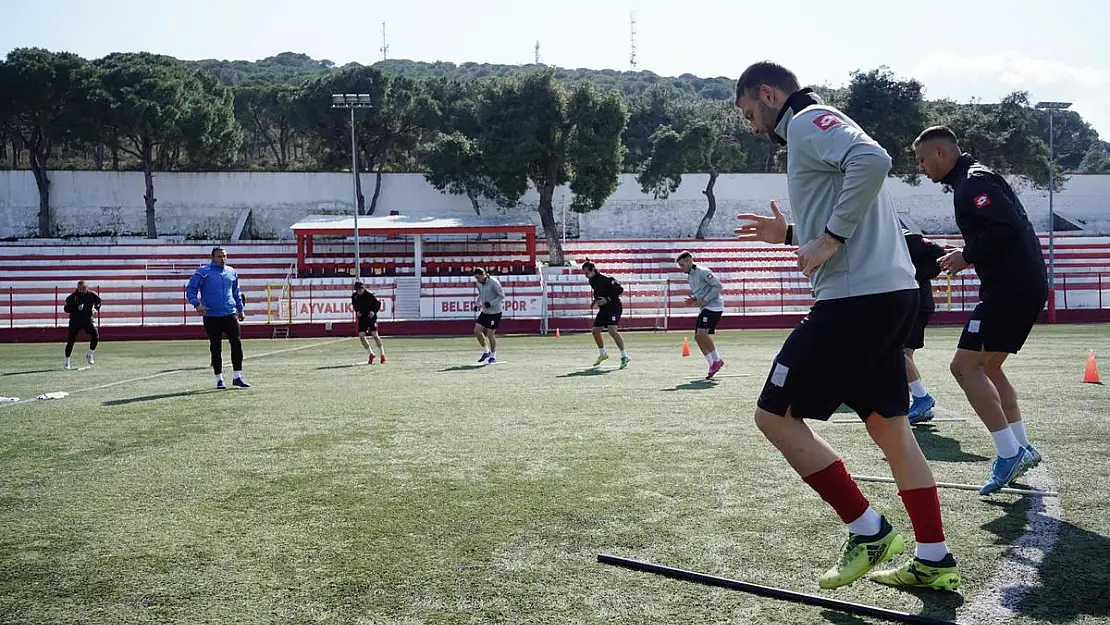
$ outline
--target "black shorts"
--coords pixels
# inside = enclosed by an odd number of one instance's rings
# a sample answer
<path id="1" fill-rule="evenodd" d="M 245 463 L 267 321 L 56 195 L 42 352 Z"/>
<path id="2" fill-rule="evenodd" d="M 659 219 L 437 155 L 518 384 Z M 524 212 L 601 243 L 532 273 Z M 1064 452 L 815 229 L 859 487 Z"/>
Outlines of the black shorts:
<path id="1" fill-rule="evenodd" d="M 617 326 L 621 318 L 623 311 L 623 305 L 619 302 L 608 304 L 600 307 L 593 323 L 593 327 L 598 328 L 603 328 L 611 326 Z"/>
<path id="2" fill-rule="evenodd" d="M 372 333 L 377 331 L 377 318 L 375 314 L 371 316 L 359 316 L 357 323 L 357 331 L 360 333 Z"/>
<path id="3" fill-rule="evenodd" d="M 933 310 L 918 310 L 916 314 L 908 337 L 903 347 L 911 349 L 922 349 L 924 345 L 925 329 L 934 312 Z"/>
<path id="4" fill-rule="evenodd" d="M 914 289 L 839 299 L 818 301 L 785 341 L 773 364 L 757 403 L 762 410 L 784 416 L 788 410 L 793 417 L 826 420 L 844 403 L 864 420 L 874 412 L 888 418 L 907 415 L 909 405 L 908 384 L 903 349 L 918 310 L 918 292 Z"/>
<path id="5" fill-rule="evenodd" d="M 224 316 L 203 316 L 203 324 L 209 339 L 219 341 L 224 334 L 230 340 L 239 340 L 241 336 L 239 320 L 235 314 Z"/>
<path id="6" fill-rule="evenodd" d="M 478 317 L 476 321 L 478 325 L 490 330 L 495 330 L 499 327 L 502 315 L 502 313 L 481 313 Z"/>
<path id="7" fill-rule="evenodd" d="M 976 351 L 1001 352 L 1015 354 L 1022 348 L 1047 301 L 1047 296 L 1035 293 L 1030 295 L 996 296 L 986 298 L 978 304 L 965 324 L 957 346 L 961 349 Z"/>
<path id="8" fill-rule="evenodd" d="M 703 308 L 699 313 L 696 322 L 695 329 L 707 328 L 707 334 L 714 334 L 717 326 L 723 314 L 723 311 L 711 311 Z"/>

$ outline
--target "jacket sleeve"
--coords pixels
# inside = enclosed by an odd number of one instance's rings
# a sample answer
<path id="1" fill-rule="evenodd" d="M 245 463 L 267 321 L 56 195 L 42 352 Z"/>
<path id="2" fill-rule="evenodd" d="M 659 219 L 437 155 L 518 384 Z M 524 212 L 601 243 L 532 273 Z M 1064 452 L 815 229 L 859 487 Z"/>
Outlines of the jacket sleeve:
<path id="1" fill-rule="evenodd" d="M 705 297 L 699 298 L 705 301 L 709 301 L 719 297 L 723 289 L 722 283 L 720 281 L 712 272 L 707 270 L 705 273 L 705 279 L 704 283 L 707 288 L 707 293 Z"/>
<path id="2" fill-rule="evenodd" d="M 97 310 L 99 310 L 102 304 L 102 300 L 101 299 L 97 294 L 93 294 L 92 296 L 94 301 L 93 307 Z"/>
<path id="3" fill-rule="evenodd" d="M 1022 228 L 1020 216 L 1016 208 L 996 182 L 988 178 L 972 176 L 958 190 L 957 204 L 964 218 L 973 225 L 973 231 L 964 233 L 965 239 L 963 250 L 963 256 L 966 262 L 973 265 L 996 255 L 1020 235 Z"/>
<path id="4" fill-rule="evenodd" d="M 828 232 L 845 239 L 851 238 L 866 212 L 874 205 L 892 166 L 892 159 L 886 151 L 862 130 L 850 124 L 835 113 L 827 110 L 817 110 L 791 123 L 790 134 L 792 143 L 796 140 L 794 135 L 800 130 L 799 144 L 802 149 L 810 151 L 820 161 L 845 173 L 843 184 L 827 226 Z"/>
<path id="5" fill-rule="evenodd" d="M 944 248 L 916 233 L 907 233 L 905 238 L 910 255 L 915 268 L 915 279 L 919 281 L 926 280 L 932 280 L 940 274 L 941 269 L 937 261 L 944 253 Z"/>
<path id="6" fill-rule="evenodd" d="M 505 294 L 502 286 L 499 281 L 494 281 L 493 289 L 494 295 L 492 299 L 491 304 L 495 306 L 498 306 L 502 304 L 505 298 Z"/>
<path id="7" fill-rule="evenodd" d="M 381 302 L 375 295 L 371 294 L 369 296 L 369 308 L 370 312 L 376 315 L 381 309 Z"/>
<path id="8" fill-rule="evenodd" d="M 198 268 L 191 278 L 186 288 L 186 299 L 194 308 L 199 305 L 198 292 L 204 280 L 204 277 L 200 268 Z"/>
<path id="9" fill-rule="evenodd" d="M 64 312 L 68 313 L 72 313 L 76 311 L 75 301 L 76 297 L 75 294 L 71 294 L 65 299 L 64 308 Z"/>
<path id="10" fill-rule="evenodd" d="M 235 273 L 232 282 L 232 293 L 237 312 L 243 313 L 245 305 L 245 301 L 240 291 L 239 280 L 237 273 Z"/>
<path id="11" fill-rule="evenodd" d="M 615 277 L 609 277 L 606 287 L 606 293 L 605 297 L 610 300 L 614 300 L 620 297 L 624 290 Z"/>

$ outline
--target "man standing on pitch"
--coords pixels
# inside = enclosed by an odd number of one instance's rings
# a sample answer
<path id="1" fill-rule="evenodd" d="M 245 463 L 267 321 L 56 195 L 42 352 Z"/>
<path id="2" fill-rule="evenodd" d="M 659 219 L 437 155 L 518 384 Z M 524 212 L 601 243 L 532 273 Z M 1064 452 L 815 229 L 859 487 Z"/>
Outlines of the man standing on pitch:
<path id="1" fill-rule="evenodd" d="M 688 275 L 691 295 L 685 299 L 685 304 L 700 308 L 695 325 L 695 341 L 709 364 L 706 379 L 712 379 L 725 364 L 718 353 L 712 336 L 723 314 L 724 308 L 721 293 L 723 289 L 721 282 L 708 268 L 697 266 L 690 251 L 683 251 L 676 257 L 676 262 L 682 271 Z"/>
<path id="2" fill-rule="evenodd" d="M 771 218 L 752 214 L 737 215 L 748 222 L 736 230 L 741 239 L 797 245 L 798 267 L 809 278 L 817 300 L 804 320 L 792 331 L 776 357 L 759 398 L 755 418 L 758 427 L 808 485 L 828 503 L 848 526 L 848 536 L 837 564 L 818 579 L 822 589 L 848 585 L 903 551 L 905 539 L 873 508 L 832 447 L 810 429 L 803 419 L 826 420 L 844 403 L 861 415 L 869 434 L 886 456 L 916 536 L 916 556 L 899 568 L 870 574 L 871 580 L 888 585 L 953 590 L 961 583 L 957 564 L 945 543 L 936 483 L 905 416 L 909 405 L 903 348 L 916 312 L 918 287 L 897 216 L 881 190 L 892 164 L 888 153 L 845 114 L 827 105 L 809 89 L 801 89 L 795 74 L 777 64 L 762 61 L 747 68 L 737 82 L 736 102 L 755 132 L 786 146 L 788 197 L 798 223 L 789 225 L 773 201 Z"/>
<path id="3" fill-rule="evenodd" d="M 100 311 L 102 302 L 98 295 L 88 290 L 84 280 L 77 282 L 76 290 L 67 297 L 64 304 L 64 311 L 69 314 L 67 341 L 65 349 L 64 369 L 71 369 L 70 357 L 79 332 L 83 331 L 91 338 L 86 358 L 89 365 L 95 364 L 95 351 L 99 342 L 99 335 L 97 327 L 93 320 L 94 311 Z"/>
<path id="4" fill-rule="evenodd" d="M 352 305 L 356 313 L 357 321 L 357 332 L 361 343 L 368 354 L 368 364 L 374 364 L 375 354 L 367 339 L 368 333 L 378 348 L 380 356 L 380 362 L 384 364 L 386 360 L 383 343 L 378 333 L 377 324 L 377 316 L 381 308 L 381 302 L 371 293 L 365 287 L 361 281 L 356 281 L 354 285 L 355 291 L 352 295 Z"/>
<path id="5" fill-rule="evenodd" d="M 915 278 L 919 286 L 918 308 L 911 330 L 904 347 L 909 388 L 912 400 L 907 417 L 911 425 L 928 421 L 933 418 L 934 398 L 929 394 L 914 360 L 915 351 L 924 347 L 925 330 L 935 310 L 935 302 L 931 280 L 941 273 L 937 260 L 946 253 L 944 248 L 919 234 L 903 228 L 903 234 L 915 271 Z"/>
<path id="6" fill-rule="evenodd" d="M 592 333 L 596 344 L 599 349 L 599 355 L 594 364 L 595 368 L 608 358 L 603 340 L 602 331 L 608 331 L 621 353 L 620 369 L 626 368 L 630 361 L 623 339 L 617 328 L 622 315 L 623 307 L 619 296 L 625 291 L 615 278 L 600 273 L 593 262 L 587 259 L 582 268 L 592 290 L 593 300 L 591 306 L 597 305 L 599 309 L 593 324 Z"/>
<path id="7" fill-rule="evenodd" d="M 496 349 L 497 341 L 495 336 L 501 320 L 505 295 L 500 282 L 481 268 L 476 268 L 473 273 L 478 291 L 476 302 L 476 310 L 480 311 L 474 327 L 475 336 L 484 351 L 477 362 L 481 363 L 496 364 Z"/>
<path id="8" fill-rule="evenodd" d="M 952 187 L 956 221 L 964 240 L 963 248 L 951 251 L 937 262 L 951 275 L 973 265 L 980 282 L 980 301 L 966 323 L 950 368 L 973 408 L 991 433 L 997 455 L 988 480 L 979 494 L 992 494 L 1041 461 L 1041 456 L 1029 443 L 1014 388 L 1001 368 L 1009 355 L 1021 350 L 1048 298 L 1046 268 L 1040 244 L 1022 204 L 1006 180 L 974 160 L 970 154 L 961 153 L 955 133 L 942 125 L 923 130 L 913 145 L 919 168 L 933 181 Z"/>
<path id="9" fill-rule="evenodd" d="M 214 247 L 211 253 L 212 262 L 199 266 L 190 280 L 186 289 L 186 299 L 203 318 L 204 327 L 210 343 L 211 365 L 216 376 L 216 389 L 227 389 L 222 374 L 222 337 L 226 334 L 230 346 L 233 366 L 233 385 L 243 388 L 251 387 L 242 377 L 243 352 L 241 340 L 240 323 L 244 318 L 244 300 L 240 293 L 238 274 L 231 266 L 226 264 L 226 251 L 221 247 Z"/>

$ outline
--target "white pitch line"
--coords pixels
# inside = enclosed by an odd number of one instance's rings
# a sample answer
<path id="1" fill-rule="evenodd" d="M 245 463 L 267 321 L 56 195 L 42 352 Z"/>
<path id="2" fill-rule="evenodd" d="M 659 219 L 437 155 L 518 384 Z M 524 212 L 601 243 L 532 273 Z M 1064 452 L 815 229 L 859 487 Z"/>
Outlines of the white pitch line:
<path id="1" fill-rule="evenodd" d="M 1059 492 L 1049 490 L 1031 489 L 1003 488 L 995 492 L 1009 494 L 1036 495 L 1047 497 L 1059 497 Z M 936 483 L 937 488 L 944 488 L 979 491 L 982 487 L 981 485 L 950 483 L 941 482 Z M 897 482 L 891 478 L 876 476 L 852 476 L 858 481 L 895 484 Z"/>
<path id="2" fill-rule="evenodd" d="M 105 384 L 69 391 L 71 395 L 77 393 L 103 389 L 125 384 L 196 370 L 192 368 L 186 369 L 176 369 Z M 317 343 L 278 350 L 255 355 L 244 356 L 244 360 L 262 358 L 307 349 L 329 345 L 345 341 L 352 340 L 352 338 L 344 338 L 322 343 Z M 38 396 L 44 393 L 39 393 L 33 397 L 15 402 L 0 404 L 4 406 L 11 406 L 36 401 Z M 225 366 L 230 364 L 228 360 L 224 362 Z"/>

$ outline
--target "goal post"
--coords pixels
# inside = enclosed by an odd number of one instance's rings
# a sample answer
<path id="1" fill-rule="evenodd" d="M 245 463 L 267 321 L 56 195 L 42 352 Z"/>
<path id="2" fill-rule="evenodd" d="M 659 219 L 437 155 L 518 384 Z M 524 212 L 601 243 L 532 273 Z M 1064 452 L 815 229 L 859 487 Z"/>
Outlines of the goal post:
<path id="1" fill-rule="evenodd" d="M 670 312 L 670 288 L 669 281 L 665 279 L 633 279 L 620 282 L 625 289 L 621 297 L 623 304 L 623 313 L 621 327 L 632 330 L 644 330 L 667 331 Z"/>

